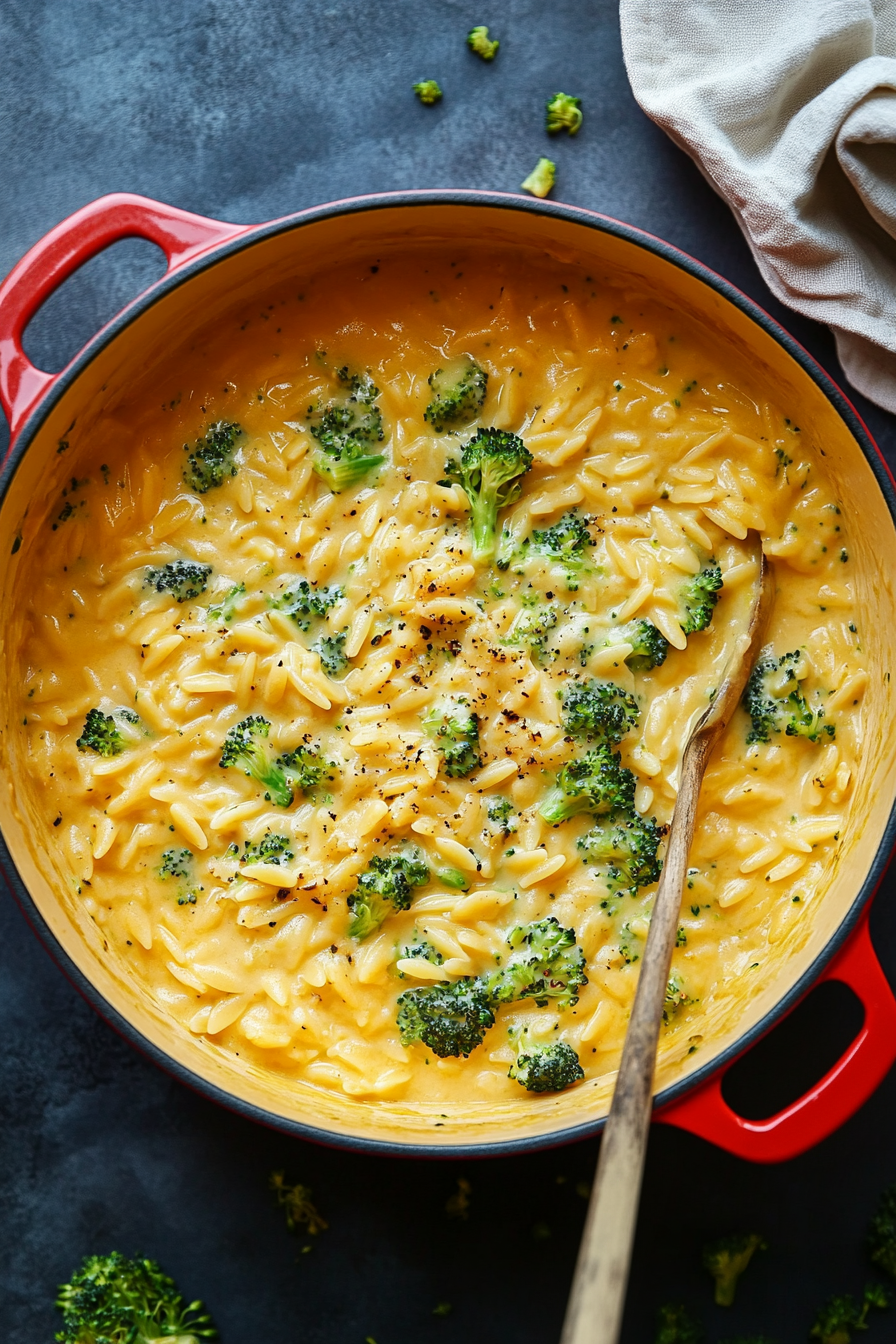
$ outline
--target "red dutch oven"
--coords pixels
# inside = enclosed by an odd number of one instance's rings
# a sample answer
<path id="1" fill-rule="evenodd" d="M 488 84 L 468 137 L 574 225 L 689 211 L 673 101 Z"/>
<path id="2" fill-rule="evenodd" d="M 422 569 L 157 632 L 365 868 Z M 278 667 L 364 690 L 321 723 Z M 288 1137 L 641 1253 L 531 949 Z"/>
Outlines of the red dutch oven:
<path id="1" fill-rule="evenodd" d="M 422 191 L 354 199 L 318 207 L 266 224 L 248 227 L 211 220 L 134 195 L 107 195 L 70 216 L 32 248 L 0 286 L 0 397 L 11 428 L 11 446 L 0 476 L 0 593 L 5 603 L 28 576 L 18 542 L 21 519 L 51 466 L 58 442 L 75 417 L 101 416 L 154 351 L 189 341 L 228 296 L 236 303 L 293 275 L 366 247 L 373 253 L 427 239 L 532 248 L 621 271 L 708 325 L 781 388 L 824 453 L 855 540 L 861 629 L 870 632 L 868 736 L 835 874 L 803 941 L 780 963 L 771 983 L 747 1001 L 737 1028 L 706 1038 L 698 1056 L 682 1062 L 675 1076 L 659 1079 L 656 1116 L 751 1161 L 776 1162 L 798 1155 L 832 1133 L 868 1099 L 896 1059 L 896 1001 L 873 950 L 868 929 L 868 909 L 886 868 L 896 833 L 896 734 L 887 671 L 896 638 L 896 605 L 889 576 L 896 573 L 896 495 L 887 466 L 853 407 L 813 359 L 751 300 L 691 258 L 641 231 L 580 208 L 491 193 Z M 15 805 L 16 779 L 6 759 L 0 805 L 0 856 L 6 876 L 29 922 L 70 979 L 98 1011 L 133 1044 L 189 1085 L 243 1114 L 297 1135 L 355 1149 L 426 1156 L 493 1155 L 557 1144 L 594 1134 L 604 1123 L 606 1104 L 594 1107 L 582 1088 L 516 1114 L 453 1117 L 437 1131 L 397 1112 L 233 1070 L 226 1060 L 210 1057 L 112 972 L 55 888 Z M 804 1097 L 761 1122 L 736 1115 L 721 1093 L 725 1071 L 818 983 L 834 980 L 848 985 L 865 1009 L 862 1029 L 836 1064 Z M 24 352 L 21 334 L 38 308 L 75 269 L 117 240 L 132 236 L 156 243 L 167 259 L 166 275 L 109 323 L 58 375 L 36 369 Z"/>

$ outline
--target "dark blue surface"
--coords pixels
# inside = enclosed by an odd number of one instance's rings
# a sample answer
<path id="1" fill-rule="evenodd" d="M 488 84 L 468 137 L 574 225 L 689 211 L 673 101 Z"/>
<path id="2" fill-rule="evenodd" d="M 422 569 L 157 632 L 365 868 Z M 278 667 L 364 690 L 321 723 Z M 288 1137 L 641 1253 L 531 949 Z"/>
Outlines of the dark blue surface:
<path id="1" fill-rule="evenodd" d="M 430 185 L 513 190 L 543 152 L 558 160 L 558 199 L 599 209 L 668 239 L 727 276 L 771 311 L 840 379 L 829 333 L 781 309 L 764 289 L 734 220 L 688 161 L 640 113 L 625 82 L 614 5 L 504 3 L 494 16 L 451 3 L 302 4 L 298 0 L 56 5 L 2 0 L 0 22 L 5 77 L 0 85 L 0 274 L 57 220 L 104 191 L 134 190 L 219 218 L 255 221 L 358 192 Z M 10 1344 L 42 1344 L 55 1329 L 52 1289 L 89 1249 L 143 1248 L 210 1305 L 226 1343 L 416 1344 L 421 1339 L 545 1342 L 557 1337 L 584 1207 L 574 1185 L 590 1176 L 597 1145 L 457 1167 L 338 1154 L 272 1134 L 195 1097 L 135 1054 L 79 1001 L 6 898 L 0 903 L 2 975 L 0 1337 Z M 862 1288 L 862 1231 L 880 1185 L 896 1176 L 896 1081 L 892 1076 L 864 1111 L 818 1150 L 783 1168 L 752 1168 L 672 1129 L 654 1130 L 626 1327 L 627 1344 L 647 1344 L 657 1303 L 680 1296 L 705 1317 L 711 1340 L 761 1328 L 783 1343 L 804 1338 L 815 1307 L 829 1292 Z M 27 345 L 36 361 L 58 368 L 99 325 L 159 271 L 158 254 L 148 244 L 124 243 L 86 267 L 31 324 Z M 779 1052 L 739 1079 L 741 1103 L 766 1114 L 826 1067 L 854 1030 L 848 1002 L 835 995 L 808 1005 Z M 772 1241 L 730 1313 L 713 1307 L 697 1259 L 705 1233 L 755 1225 Z M 309 1256 L 288 1236 L 264 1186 L 274 1165 L 310 1183 L 332 1226 Z M 548 142 L 542 130 L 542 100 L 559 87 L 583 97 L 587 121 L 576 141 Z M 892 982 L 896 976 L 896 913 L 887 882 L 871 919 L 875 942 Z M 474 60 L 462 43 L 471 22 L 489 19 L 503 46 L 493 67 Z M 459 1173 L 474 1185 L 471 1217 L 457 1225 L 443 1211 Z M 896 453 L 896 420 L 855 399 L 885 451 Z M 413 80 L 435 76 L 446 90 L 443 104 L 423 109 L 407 91 Z M 867 1341 L 892 1337 L 892 1319 L 880 1318 Z M 430 1315 L 439 1300 L 455 1304 L 444 1320 Z"/>

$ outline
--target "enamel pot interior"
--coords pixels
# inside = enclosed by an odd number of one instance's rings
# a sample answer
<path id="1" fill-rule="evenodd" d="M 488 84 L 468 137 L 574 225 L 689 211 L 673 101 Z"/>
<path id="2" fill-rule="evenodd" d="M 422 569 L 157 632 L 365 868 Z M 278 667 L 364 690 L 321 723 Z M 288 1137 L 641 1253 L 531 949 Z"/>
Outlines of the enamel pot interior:
<path id="1" fill-rule="evenodd" d="M 776 972 L 758 986 L 745 976 L 743 1011 L 735 1025 L 705 1021 L 700 1051 L 665 1063 L 657 1087 L 669 1098 L 695 1086 L 783 1012 L 833 955 L 871 894 L 887 859 L 896 770 L 896 727 L 888 684 L 895 625 L 891 575 L 896 574 L 896 536 L 884 473 L 869 442 L 861 446 L 825 380 L 753 315 L 720 284 L 664 247 L 584 212 L 511 201 L 409 199 L 347 203 L 259 229 L 163 281 L 86 350 L 26 427 L 5 469 L 0 514 L 0 585 L 6 630 L 12 598 L 38 557 L 28 542 L 75 465 L 56 450 L 75 421 L 82 439 L 92 423 L 112 415 L 137 380 L 151 386 L 153 375 L 202 339 L 202 331 L 257 302 L 258 295 L 279 284 L 301 285 L 302 277 L 348 259 L 374 260 L 385 251 L 411 249 L 433 241 L 472 246 L 485 242 L 515 250 L 523 268 L 531 248 L 660 297 L 709 329 L 734 362 L 751 367 L 800 418 L 804 438 L 821 447 L 852 536 L 857 607 L 870 670 L 863 766 L 829 887 L 778 959 Z M 418 1153 L 511 1151 L 580 1137 L 600 1127 L 608 1106 L 613 1075 L 557 1096 L 470 1104 L 463 1113 L 446 1117 L 398 1102 L 366 1102 L 252 1068 L 181 1028 L 133 981 L 67 891 L 53 857 L 33 843 L 32 803 L 18 787 L 14 750 L 3 754 L 0 818 L 9 876 L 28 915 L 58 960 L 104 1016 L 166 1069 L 224 1104 L 283 1129 L 347 1146 Z M 0 680 L 4 725 L 19 670 L 4 659 Z"/>

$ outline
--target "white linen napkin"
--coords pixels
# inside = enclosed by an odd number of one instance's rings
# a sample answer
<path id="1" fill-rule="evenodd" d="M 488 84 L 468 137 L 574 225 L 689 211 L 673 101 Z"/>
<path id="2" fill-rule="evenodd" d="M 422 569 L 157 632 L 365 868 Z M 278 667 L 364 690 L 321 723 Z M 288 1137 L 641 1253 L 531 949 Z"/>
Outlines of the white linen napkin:
<path id="1" fill-rule="evenodd" d="M 781 301 L 832 328 L 844 372 L 851 383 L 874 402 L 896 413 L 896 0 L 620 0 L 623 51 L 632 88 L 641 106 L 696 162 L 709 181 L 734 210 L 766 283 Z"/>

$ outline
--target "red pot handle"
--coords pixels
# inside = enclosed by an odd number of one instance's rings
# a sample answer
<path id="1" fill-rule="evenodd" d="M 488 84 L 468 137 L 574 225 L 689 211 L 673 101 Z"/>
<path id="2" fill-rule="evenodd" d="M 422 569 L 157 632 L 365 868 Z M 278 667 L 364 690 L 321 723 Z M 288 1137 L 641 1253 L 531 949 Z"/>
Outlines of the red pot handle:
<path id="1" fill-rule="evenodd" d="M 896 1060 L 896 1001 L 872 946 L 866 914 L 841 952 L 822 975 L 819 982 L 834 980 L 850 986 L 862 1003 L 866 1017 L 861 1030 L 839 1061 L 811 1090 L 779 1113 L 760 1122 L 739 1117 L 722 1097 L 723 1070 L 695 1093 L 660 1109 L 655 1119 L 683 1128 L 744 1159 L 762 1163 L 774 1163 L 796 1157 L 833 1133 L 869 1099 Z"/>
<path id="2" fill-rule="evenodd" d="M 25 355 L 21 342 L 23 331 L 41 304 L 75 270 L 112 243 L 128 237 L 139 237 L 157 244 L 167 256 L 167 274 L 215 245 L 247 231 L 250 226 L 236 225 L 205 218 L 138 195 L 117 193 L 101 197 L 62 221 L 29 250 L 0 286 L 0 399 L 14 440 L 25 420 L 60 375 L 38 370 Z"/>

